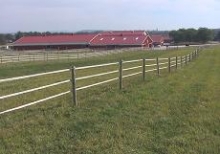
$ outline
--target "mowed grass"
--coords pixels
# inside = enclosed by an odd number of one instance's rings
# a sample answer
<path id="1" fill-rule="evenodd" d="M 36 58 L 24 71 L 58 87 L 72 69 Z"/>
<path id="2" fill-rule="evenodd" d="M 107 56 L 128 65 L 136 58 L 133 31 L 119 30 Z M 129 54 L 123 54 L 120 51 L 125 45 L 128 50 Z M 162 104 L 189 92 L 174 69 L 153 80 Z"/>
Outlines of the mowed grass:
<path id="1" fill-rule="evenodd" d="M 220 56 L 219 47 L 206 49 L 201 53 L 199 58 L 183 68 L 169 74 L 164 72 L 158 78 L 155 74 L 146 75 L 146 82 L 142 81 L 141 76 L 125 79 L 123 82 L 123 89 L 119 91 L 117 83 L 109 85 L 94 88 L 84 91 L 78 93 L 79 106 L 73 106 L 70 95 L 22 110 L 1 116 L 0 127 L 0 153 L 66 153 L 103 154 L 107 153 L 112 154 L 129 153 L 133 154 L 138 153 L 142 154 L 147 153 L 205 153 L 220 153 L 220 106 L 219 102 L 220 98 L 220 68 Z"/>

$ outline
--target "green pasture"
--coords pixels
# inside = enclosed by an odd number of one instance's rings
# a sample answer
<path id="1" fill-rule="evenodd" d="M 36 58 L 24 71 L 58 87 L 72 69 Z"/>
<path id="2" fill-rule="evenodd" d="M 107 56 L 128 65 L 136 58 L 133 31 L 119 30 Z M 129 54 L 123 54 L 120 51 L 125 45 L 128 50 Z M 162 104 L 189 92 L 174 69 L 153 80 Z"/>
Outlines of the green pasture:
<path id="1" fill-rule="evenodd" d="M 108 55 L 105 57 L 100 57 L 76 60 L 72 62 L 68 61 L 69 60 L 64 61 L 32 62 L 19 63 L 3 64 L 1 68 L 2 68 L 1 73 L 4 77 L 4 72 L 8 76 L 13 77 L 18 74 L 23 75 L 27 75 L 31 73 L 40 73 L 62 69 L 67 69 L 73 66 L 84 66 L 88 65 L 105 63 L 110 62 L 117 62 L 121 60 L 130 60 L 139 59 L 145 57 L 149 58 L 153 58 L 161 56 L 165 57 L 181 55 L 189 53 L 194 49 L 188 48 L 186 49 L 173 50 L 165 51 L 135 51 L 116 54 L 112 55 Z M 4 96 L 7 95 L 43 86 L 48 85 L 62 81 L 71 79 L 71 70 L 63 73 L 54 74 L 20 80 L 10 82 L 0 83 L 0 94 Z M 29 93 L 1 100 L 3 103 L 0 107 L 1 111 L 3 111 L 22 105 L 51 96 L 67 91 L 71 89 L 71 82 L 58 86 L 52 87 L 34 92 Z M 100 73 L 112 71 L 116 71 L 120 68 L 118 65 L 110 65 L 112 66 L 101 67 L 76 71 L 76 77 L 87 76 Z M 96 83 L 102 81 L 114 78 L 118 78 L 119 74 L 115 72 L 114 74 L 98 77 L 87 80 L 83 80 L 77 81 L 77 87 L 81 87 Z M 142 65 L 142 61 L 139 62 L 123 64 L 123 68 L 133 67 Z M 141 68 L 137 70 L 132 70 L 124 72 L 123 75 L 130 74 L 134 72 L 141 71 Z M 146 61 L 146 64 L 151 64 L 152 62 Z M 146 69 L 153 69 L 152 67 Z M 8 72 L 5 72 L 6 68 Z"/>
<path id="2" fill-rule="evenodd" d="M 69 68 L 73 66 L 82 66 L 112 62 L 116 62 L 120 60 L 130 60 L 144 58 L 145 58 L 168 57 L 185 55 L 196 49 L 192 47 L 188 48 L 186 48 L 172 49 L 164 51 L 155 50 L 153 51 L 145 50 L 147 51 L 128 51 L 121 53 L 115 53 L 109 54 L 105 56 L 95 57 L 90 57 L 78 59 L 62 60 L 44 61 L 24 62 L 12 63 L 0 64 L 0 79 L 5 78 L 30 74 L 39 73 Z"/>
<path id="3" fill-rule="evenodd" d="M 100 86 L 78 92 L 79 106 L 73 106 L 71 94 L 40 104 L 0 116 L 0 153 L 54 153 L 99 154 L 142 154 L 165 153 L 163 154 L 187 153 L 191 154 L 198 153 L 220 153 L 220 107 L 219 103 L 220 97 L 220 68 L 220 46 L 203 49 L 198 59 L 175 71 L 174 70 L 169 74 L 167 70 L 162 72 L 159 77 L 154 73 L 146 74 L 146 80 L 143 82 L 141 75 L 123 80 L 123 89 L 119 91 L 117 81 L 110 84 Z M 27 63 L 6 64 L 0 65 L 0 78 L 3 78 L 68 68 L 73 65 L 81 66 L 119 61 L 121 59 L 127 60 L 143 58 L 168 57 L 186 55 L 195 49 L 191 48 L 178 50 L 168 51 L 144 52 L 128 52 L 101 57 L 85 59 L 70 62 L 66 61 L 41 62 Z M 56 76 L 52 75 L 45 78 L 40 78 L 20 82 L 10 83 L 0 85 L 0 94 L 7 94 L 14 92 L 19 88 L 19 90 L 42 85 L 70 78 L 70 74 L 67 72 Z M 10 100 L 6 104 L 0 101 L 0 109 L 2 110 L 11 106 L 22 104 L 22 99 L 30 101 L 36 97 L 41 98 L 45 94 L 51 94 L 61 92 L 71 87 L 67 84 L 58 88 L 54 88 L 28 96 Z M 82 76 L 86 73 L 82 71 Z"/>

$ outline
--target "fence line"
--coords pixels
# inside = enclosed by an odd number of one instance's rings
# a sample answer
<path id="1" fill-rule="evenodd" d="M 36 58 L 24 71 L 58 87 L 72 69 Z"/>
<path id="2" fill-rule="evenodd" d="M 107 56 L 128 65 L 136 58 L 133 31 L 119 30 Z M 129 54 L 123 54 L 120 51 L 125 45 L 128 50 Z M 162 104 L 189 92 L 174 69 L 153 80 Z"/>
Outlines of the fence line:
<path id="1" fill-rule="evenodd" d="M 66 80 L 64 81 L 63 81 L 47 85 L 32 89 L 16 93 L 3 96 L 0 96 L 0 100 L 16 96 L 29 93 L 40 90 L 52 87 L 66 83 L 70 82 L 70 80 Z"/>
<path id="2" fill-rule="evenodd" d="M 10 109 L 0 112 L 0 115 L 3 114 L 17 110 L 30 106 L 40 103 L 47 101 L 52 99 L 57 98 L 59 97 L 67 94 L 71 92 L 69 91 L 68 91 L 55 95 L 49 97 L 39 100 L 33 102 L 23 105 Z"/>
<path id="3" fill-rule="evenodd" d="M 163 70 L 168 68 L 170 73 L 171 68 L 174 67 L 177 69 L 179 64 L 179 66 L 183 66 L 184 60 L 181 60 L 181 57 L 173 57 L 169 58 L 165 58 L 147 59 L 139 59 L 127 61 L 121 61 L 118 63 L 119 62 L 109 64 L 105 64 L 89 66 L 74 68 L 75 76 L 77 75 L 76 71 L 79 70 L 91 68 L 94 68 L 108 66 L 114 64 L 114 65 L 118 64 L 119 66 L 119 71 L 115 71 L 97 74 L 84 77 L 74 77 L 77 79 L 72 79 L 72 81 L 77 80 L 77 81 L 81 79 L 88 79 L 94 77 L 99 77 L 104 75 L 108 75 L 112 73 L 119 73 L 119 75 L 118 79 L 116 78 L 111 79 L 104 81 L 81 87 L 76 87 L 77 83 L 75 81 L 75 89 L 71 90 L 74 91 L 75 91 L 75 93 L 79 90 L 85 89 L 99 85 L 117 80 L 119 80 L 119 84 L 120 90 L 122 87 L 122 79 L 134 76 L 139 75 L 143 73 L 143 80 L 145 77 L 145 73 L 150 72 L 157 71 L 157 74 L 160 75 L 160 70 Z M 143 65 L 140 65 L 132 67 L 127 68 L 123 68 L 123 64 L 140 62 L 143 60 Z M 128 71 L 139 69 L 142 68 L 144 69 L 141 71 L 135 72 L 130 73 L 132 74 L 123 75 L 123 72 Z M 149 64 L 145 64 L 146 61 L 153 61 L 157 63 Z M 156 66 L 158 68 L 148 69 L 146 71 L 146 67 L 154 67 Z M 198 58 L 196 57 L 198 54 L 198 50 L 196 50 L 195 53 L 195 58 Z M 74 101 L 74 104 L 77 104 L 77 99 L 75 98 L 72 99 L 76 101 Z M 166 62 L 161 62 L 160 64 L 160 60 L 169 60 Z M 78 95 L 77 94 L 73 94 L 73 96 L 74 98 L 74 95 Z M 168 63 L 168 67 L 163 65 L 167 65 Z M 187 59 L 188 61 L 191 59 Z M 159 67 L 162 66 L 164 67 Z"/>
<path id="4" fill-rule="evenodd" d="M 91 57 L 99 56 L 103 56 L 111 54 L 138 50 L 143 51 L 147 50 L 148 51 L 171 50 L 177 48 L 178 50 L 178 47 L 158 48 L 147 48 L 138 47 L 134 48 L 122 48 L 110 50 L 95 50 L 91 49 L 83 50 L 66 50 L 65 52 L 61 51 L 27 51 L 23 52 L 17 51 L 11 51 L 3 52 L 0 56 L 0 64 L 9 63 L 23 62 L 32 61 L 43 61 L 56 60 L 75 59 Z"/>
<path id="5" fill-rule="evenodd" d="M 12 81 L 18 80 L 31 78 L 36 77 L 42 76 L 45 75 L 49 75 L 61 73 L 69 71 L 69 69 L 63 69 L 65 70 L 51 71 L 53 72 L 42 73 L 30 75 L 24 76 L 16 77 L 5 79 L 0 79 L 0 83 Z"/>
<path id="6" fill-rule="evenodd" d="M 101 76 L 108 75 L 116 73 L 118 73 L 118 70 L 117 70 L 115 71 L 114 71 L 103 73 L 93 75 L 81 77 L 80 78 L 76 78 L 76 81 L 81 80 L 92 78 Z"/>
<path id="7" fill-rule="evenodd" d="M 77 67 L 76 70 L 80 70 L 92 68 L 102 67 L 107 66 L 116 65 L 119 63 L 117 62 L 113 63 L 102 64 L 98 65 L 94 65 L 82 67 Z"/>
<path id="8" fill-rule="evenodd" d="M 85 89 L 99 85 L 106 83 L 108 83 L 116 80 L 119 78 L 113 78 L 108 80 L 107 80 L 93 84 L 82 87 L 76 88 L 77 92 L 79 90 Z"/>
<path id="9" fill-rule="evenodd" d="M 99 56 L 103 56 L 111 54 L 129 51 L 138 50 L 142 51 L 144 50 L 148 50 L 150 49 L 142 48 L 123 48 L 125 49 L 106 50 L 95 51 L 91 49 L 89 50 L 78 50 L 80 51 L 72 50 L 70 53 L 67 49 L 67 52 L 57 51 L 39 51 L 35 52 L 35 54 L 31 53 L 34 51 L 30 52 L 27 52 L 19 53 L 19 51 L 11 51 L 6 53 L 6 52 L 1 55 L 0 56 L 0 64 L 9 63 L 23 62 L 30 61 L 43 61 L 56 60 L 75 59 L 91 57 Z"/>
<path id="10" fill-rule="evenodd" d="M 161 70 L 168 69 L 168 72 L 171 72 L 171 68 L 175 67 L 176 69 L 181 66 L 185 65 L 189 62 L 195 59 L 199 56 L 199 50 L 195 50 L 194 52 L 185 56 L 177 57 L 162 58 L 148 59 L 139 59 L 127 61 L 122 60 L 119 62 L 110 63 L 95 65 L 80 67 L 72 67 L 71 69 L 67 69 L 50 72 L 30 75 L 5 79 L 0 79 L 0 83 L 19 80 L 25 79 L 47 75 L 61 73 L 69 71 L 71 75 L 71 79 L 65 80 L 35 88 L 19 92 L 13 94 L 9 94 L 4 96 L 0 96 L 0 100 L 2 100 L 21 95 L 44 89 L 49 88 L 67 83 L 71 83 L 72 87 L 70 90 L 51 96 L 23 105 L 13 108 L 0 112 L 0 114 L 4 114 L 30 106 L 56 98 L 67 94 L 72 92 L 73 101 L 76 106 L 77 104 L 77 91 L 78 91 L 96 86 L 104 84 L 115 81 L 119 81 L 119 88 L 121 89 L 123 85 L 123 79 L 130 77 L 135 76 L 142 74 L 143 80 L 145 80 L 145 74 L 151 72 L 156 72 L 159 77 Z M 90 75 L 82 76 L 78 77 L 78 71 L 82 71 L 88 69 L 96 69 L 102 67 L 113 67 L 117 66 L 119 70 L 113 70 L 106 72 L 97 73 Z M 103 77 L 104 75 L 110 78 L 100 81 L 95 81 L 95 83 L 78 86 L 78 82 L 89 79 L 99 77 Z"/>

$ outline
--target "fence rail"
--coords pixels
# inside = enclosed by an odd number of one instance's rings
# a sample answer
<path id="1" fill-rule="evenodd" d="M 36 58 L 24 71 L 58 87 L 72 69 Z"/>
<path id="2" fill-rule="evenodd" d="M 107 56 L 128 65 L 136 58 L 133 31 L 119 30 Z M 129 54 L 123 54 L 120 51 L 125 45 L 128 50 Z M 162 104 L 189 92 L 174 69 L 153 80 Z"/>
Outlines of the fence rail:
<path id="1" fill-rule="evenodd" d="M 70 50 L 62 51 L 52 50 L 44 51 L 46 50 L 28 51 L 7 51 L 0 53 L 0 64 L 11 63 L 23 62 L 32 61 L 41 61 L 60 60 L 65 60 L 78 59 L 83 58 L 100 56 L 104 56 L 112 54 L 130 51 L 135 51 L 136 53 L 138 49 L 138 51 L 142 51 L 149 50 L 147 51 L 164 50 L 171 50 L 180 48 L 184 48 L 183 47 L 171 46 L 170 47 L 152 48 L 144 48 L 140 47 L 130 48 L 121 48 L 110 50 L 98 50 L 88 49 Z"/>
<path id="2" fill-rule="evenodd" d="M 57 52 L 56 51 L 44 52 L 24 52 L 20 53 L 19 51 L 15 52 L 10 52 L 0 55 L 0 64 L 9 63 L 21 62 L 34 61 L 41 61 L 60 60 L 66 60 L 83 58 L 90 57 L 98 56 L 102 56 L 107 54 L 111 54 L 114 52 L 105 51 L 99 52 L 95 52 L 91 50 L 86 50 L 84 51 L 79 51 L 69 52 L 65 52 L 65 53 L 61 51 Z"/>
<path id="3" fill-rule="evenodd" d="M 21 62 L 34 61 L 41 61 L 60 60 L 65 60 L 76 59 L 92 57 L 100 56 L 104 56 L 117 53 L 129 51 L 138 50 L 142 51 L 144 50 L 148 50 L 150 49 L 142 48 L 124 48 L 124 49 L 104 50 L 100 50 L 98 51 L 86 49 L 82 50 L 68 50 L 64 52 L 62 51 L 24 51 L 26 52 L 18 51 L 12 51 L 4 52 L 0 54 L 0 64 L 11 63 Z"/>
<path id="4" fill-rule="evenodd" d="M 77 92 L 81 90 L 87 89 L 92 87 L 108 83 L 118 81 L 119 86 L 120 90 L 123 86 L 123 79 L 135 76 L 142 74 L 143 81 L 146 77 L 146 73 L 152 72 L 156 72 L 159 77 L 161 70 L 167 69 L 169 73 L 173 68 L 178 69 L 176 68 L 182 67 L 198 57 L 200 49 L 196 49 L 195 51 L 187 55 L 179 57 L 160 58 L 150 59 L 139 59 L 127 61 L 123 61 L 111 63 L 95 65 L 80 67 L 74 67 L 67 69 L 55 71 L 24 76 L 16 77 L 5 79 L 0 79 L 0 84 L 2 84 L 10 81 L 10 82 L 32 78 L 35 78 L 48 75 L 58 74 L 62 73 L 69 72 L 71 79 L 64 80 L 57 82 L 26 90 L 2 96 L 0 96 L 1 101 L 12 97 L 16 97 L 22 95 L 53 87 L 58 86 L 69 83 L 71 86 L 71 90 L 67 89 L 63 92 L 58 93 L 48 97 L 33 101 L 32 102 L 2 111 L 0 111 L 0 115 L 21 109 L 40 103 L 56 98 L 60 97 L 67 94 L 72 93 L 73 99 L 74 104 L 77 105 Z M 87 74 L 88 69 L 93 74 Z M 91 80 L 94 83 L 90 83 Z M 80 76 L 80 72 L 82 73 Z M 81 82 L 81 84 L 78 83 Z"/>
<path id="5" fill-rule="evenodd" d="M 0 83 L 13 81 L 17 80 L 26 79 L 30 78 L 37 77 L 45 75 L 49 75 L 61 73 L 69 71 L 69 69 L 63 69 L 65 70 L 60 70 L 51 72 L 43 73 L 36 74 L 24 76 L 16 77 L 5 79 L 0 79 Z"/>

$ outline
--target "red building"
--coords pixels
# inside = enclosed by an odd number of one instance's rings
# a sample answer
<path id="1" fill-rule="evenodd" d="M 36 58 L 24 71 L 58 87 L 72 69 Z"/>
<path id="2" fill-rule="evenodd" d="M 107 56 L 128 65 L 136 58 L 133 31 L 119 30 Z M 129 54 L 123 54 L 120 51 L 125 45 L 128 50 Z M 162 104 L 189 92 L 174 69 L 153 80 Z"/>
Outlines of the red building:
<path id="1" fill-rule="evenodd" d="M 171 45 L 169 44 L 173 41 L 172 40 L 169 36 L 157 35 L 159 34 L 155 35 L 151 35 L 151 37 L 153 41 L 153 46 L 158 46 L 167 45 Z"/>
<path id="2" fill-rule="evenodd" d="M 110 49 L 126 47 L 151 47 L 152 43 L 152 40 L 148 34 L 144 31 L 111 31 L 107 32 L 104 32 L 97 35 L 90 43 L 90 47 L 93 48 L 103 48 Z"/>
<path id="3" fill-rule="evenodd" d="M 64 50 L 69 49 L 73 49 L 88 48 L 89 44 L 89 42 L 95 38 L 97 34 L 72 34 L 68 35 L 58 35 L 40 36 L 25 36 L 21 38 L 16 41 L 11 45 L 14 50 L 30 50 L 49 49 Z"/>
<path id="4" fill-rule="evenodd" d="M 144 31 L 112 31 L 108 32 L 104 32 L 96 34 L 82 34 L 60 35 L 38 36 L 25 36 L 12 43 L 11 46 L 14 50 L 40 50 L 45 49 L 43 50 L 52 49 L 61 50 L 72 49 L 91 48 L 95 49 L 99 48 L 106 49 L 120 48 L 127 47 L 151 47 L 153 42 L 149 34 Z"/>

